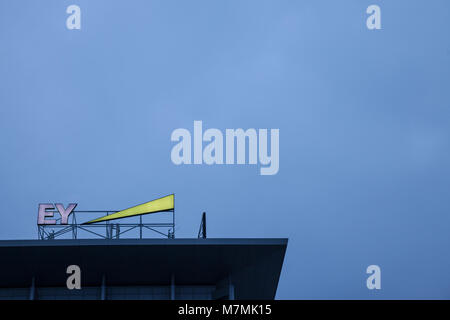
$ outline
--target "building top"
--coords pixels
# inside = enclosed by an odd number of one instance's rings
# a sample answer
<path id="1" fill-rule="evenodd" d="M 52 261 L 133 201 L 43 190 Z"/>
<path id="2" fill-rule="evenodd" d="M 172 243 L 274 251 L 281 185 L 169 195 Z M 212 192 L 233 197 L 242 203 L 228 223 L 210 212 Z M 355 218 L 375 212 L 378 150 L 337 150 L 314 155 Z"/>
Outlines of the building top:
<path id="1" fill-rule="evenodd" d="M 108 286 L 169 285 L 173 276 L 177 285 L 216 285 L 230 278 L 235 287 L 237 299 L 273 299 L 276 293 L 288 240 L 284 239 L 218 239 L 211 238 L 207 239 L 78 239 L 56 240 L 0 240 L 0 256 L 2 256 L 2 273 L 0 273 L 0 287 L 29 287 L 34 276 L 36 287 L 64 287 L 67 278 L 66 267 L 74 264 L 81 267 L 83 286 L 99 286 L 105 277 Z"/>

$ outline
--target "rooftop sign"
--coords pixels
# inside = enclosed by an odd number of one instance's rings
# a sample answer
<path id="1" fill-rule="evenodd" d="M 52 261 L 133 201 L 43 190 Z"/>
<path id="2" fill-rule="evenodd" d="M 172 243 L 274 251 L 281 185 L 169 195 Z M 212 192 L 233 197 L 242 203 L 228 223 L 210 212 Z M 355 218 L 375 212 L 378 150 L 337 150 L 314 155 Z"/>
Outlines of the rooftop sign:
<path id="1" fill-rule="evenodd" d="M 147 202 L 143 204 L 139 205 L 108 215 L 99 218 L 83 223 L 84 224 L 89 224 L 97 222 L 119 219 L 134 216 L 146 214 L 166 211 L 174 209 L 174 196 L 173 194 L 158 199 Z"/>
<path id="2" fill-rule="evenodd" d="M 154 200 L 108 215 L 103 216 L 96 219 L 85 222 L 82 224 L 90 224 L 98 222 L 119 219 L 128 217 L 173 210 L 174 208 L 174 195 L 173 194 Z M 47 219 L 50 218 L 54 218 L 55 206 L 61 217 L 61 221 L 60 224 L 64 225 L 68 224 L 69 215 L 73 212 L 77 205 L 76 203 L 72 203 L 65 209 L 62 203 L 58 203 L 54 205 L 49 203 L 42 204 L 39 204 L 38 217 L 38 225 L 55 225 L 58 219 Z"/>
<path id="3" fill-rule="evenodd" d="M 77 205 L 76 203 L 70 203 L 65 210 L 63 204 L 58 203 L 54 205 L 50 203 L 45 203 L 43 204 L 39 204 L 38 217 L 38 225 L 49 225 L 56 224 L 56 219 L 45 219 L 48 218 L 53 218 L 55 211 L 51 211 L 56 207 L 58 211 L 61 216 L 61 224 L 68 224 L 68 217 L 73 211 Z"/>
<path id="4" fill-rule="evenodd" d="M 119 211 L 83 211 L 75 210 L 77 203 L 71 203 L 65 208 L 63 204 L 59 203 L 54 204 L 50 203 L 43 203 L 39 204 L 37 224 L 38 224 L 39 239 L 54 239 L 72 231 L 72 239 L 77 239 L 77 231 L 87 232 L 106 239 L 118 238 L 123 234 L 133 230 L 139 230 L 138 238 L 143 238 L 143 231 L 148 230 L 169 238 L 174 238 L 175 221 L 174 202 L 174 193 L 154 200 Z M 150 223 L 143 222 L 142 216 L 159 212 L 169 212 L 170 216 L 162 216 L 163 220 L 159 219 Z M 97 218 L 91 219 L 82 223 L 77 223 L 78 214 L 86 214 L 94 215 L 102 215 Z M 139 217 L 139 222 L 131 223 L 110 223 L 111 221 L 130 217 Z M 170 217 L 170 221 L 166 220 Z"/>

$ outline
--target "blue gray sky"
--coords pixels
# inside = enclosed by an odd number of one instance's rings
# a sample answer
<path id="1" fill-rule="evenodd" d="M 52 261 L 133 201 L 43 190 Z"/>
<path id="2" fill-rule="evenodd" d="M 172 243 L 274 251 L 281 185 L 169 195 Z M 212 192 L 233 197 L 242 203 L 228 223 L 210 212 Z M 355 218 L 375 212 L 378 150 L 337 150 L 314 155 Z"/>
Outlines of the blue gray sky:
<path id="1" fill-rule="evenodd" d="M 196 237 L 202 210 L 207 212 L 209 237 L 287 237 L 289 243 L 277 294 L 277 299 L 385 299 L 450 298 L 450 148 L 450 2 L 442 0 L 386 1 L 382 0 L 314 1 L 285 0 L 93 1 L 21 1 L 4 0 L 0 2 L 0 239 L 36 239 L 37 206 L 41 202 L 77 202 L 80 210 L 122 209 L 171 193 L 176 193 L 177 237 Z M 280 128 L 280 171 L 274 176 L 260 176 L 258 166 L 248 165 L 174 165 L 170 159 L 172 131 L 180 127 L 193 131 L 193 120 L 202 120 L 204 128 Z M 382 290 L 367 290 L 365 269 L 372 264 L 381 266 Z M 382 30 L 366 29 L 366 8 L 373 3 L 381 7 Z M 66 7 L 74 3 L 81 7 L 81 30 L 66 29 Z"/>

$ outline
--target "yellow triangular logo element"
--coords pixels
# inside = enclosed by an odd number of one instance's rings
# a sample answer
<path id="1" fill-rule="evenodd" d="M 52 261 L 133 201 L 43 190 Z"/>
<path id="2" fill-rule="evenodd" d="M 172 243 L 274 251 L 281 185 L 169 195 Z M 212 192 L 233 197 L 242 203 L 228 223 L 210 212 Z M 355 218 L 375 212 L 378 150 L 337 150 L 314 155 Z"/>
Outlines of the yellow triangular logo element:
<path id="1" fill-rule="evenodd" d="M 165 211 L 174 210 L 174 194 L 173 194 L 139 205 L 117 212 L 110 215 L 105 216 L 83 223 L 84 224 L 89 224 L 97 222 L 105 221 L 135 216 Z"/>

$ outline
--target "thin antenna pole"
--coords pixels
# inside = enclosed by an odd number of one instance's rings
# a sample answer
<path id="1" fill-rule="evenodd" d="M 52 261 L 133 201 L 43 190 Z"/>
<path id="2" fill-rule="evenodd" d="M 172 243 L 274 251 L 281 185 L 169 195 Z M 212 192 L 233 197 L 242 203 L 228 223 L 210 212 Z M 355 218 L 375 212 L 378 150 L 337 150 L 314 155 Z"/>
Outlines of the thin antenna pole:
<path id="1" fill-rule="evenodd" d="M 206 227 L 206 212 L 203 212 L 202 219 L 202 225 L 203 229 L 202 230 L 203 234 L 203 238 L 205 239 L 207 238 Z"/>
<path id="2" fill-rule="evenodd" d="M 175 193 L 174 196 L 174 200 L 173 198 L 174 203 L 173 210 L 173 228 L 172 237 L 175 238 Z"/>
<path id="3" fill-rule="evenodd" d="M 207 235 L 206 230 L 206 212 L 203 212 L 202 216 L 201 221 L 200 227 L 198 233 L 198 238 L 206 239 Z"/>

